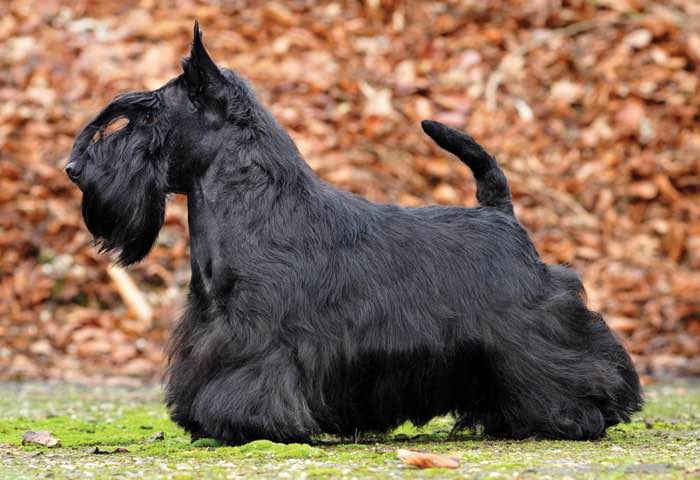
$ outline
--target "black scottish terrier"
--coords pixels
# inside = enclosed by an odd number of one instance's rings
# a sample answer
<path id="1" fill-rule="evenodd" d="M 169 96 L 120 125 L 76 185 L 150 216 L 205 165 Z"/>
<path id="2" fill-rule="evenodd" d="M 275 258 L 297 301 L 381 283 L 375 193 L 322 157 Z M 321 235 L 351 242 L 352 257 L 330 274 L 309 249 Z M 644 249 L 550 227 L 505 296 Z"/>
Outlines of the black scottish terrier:
<path id="1" fill-rule="evenodd" d="M 106 252 L 115 251 L 122 266 L 137 262 L 149 252 L 162 225 L 168 192 L 188 195 L 192 276 L 187 309 L 174 330 L 170 344 L 166 396 L 172 419 L 196 437 L 212 437 L 234 444 L 263 438 L 282 442 L 303 441 L 318 433 L 351 435 L 359 431 L 385 431 L 407 420 L 421 425 L 435 416 L 454 413 L 457 429 L 481 427 L 487 435 L 520 439 L 531 436 L 570 439 L 592 439 L 604 436 L 606 427 L 625 421 L 642 406 L 638 376 L 624 348 L 599 315 L 587 309 L 581 282 L 573 270 L 543 263 L 524 229 L 514 216 L 507 180 L 494 159 L 468 136 L 436 122 L 423 121 L 423 129 L 435 141 L 470 167 L 477 181 L 478 209 L 437 206 L 410 208 L 373 203 L 322 182 L 301 157 L 291 138 L 256 99 L 249 85 L 233 71 L 218 68 L 206 52 L 196 23 L 190 57 L 183 61 L 183 73 L 155 91 L 132 92 L 117 97 L 78 135 L 66 171 L 83 192 L 82 213 L 87 226 Z M 127 126 L 108 134 L 107 127 L 118 119 L 128 119 Z"/>

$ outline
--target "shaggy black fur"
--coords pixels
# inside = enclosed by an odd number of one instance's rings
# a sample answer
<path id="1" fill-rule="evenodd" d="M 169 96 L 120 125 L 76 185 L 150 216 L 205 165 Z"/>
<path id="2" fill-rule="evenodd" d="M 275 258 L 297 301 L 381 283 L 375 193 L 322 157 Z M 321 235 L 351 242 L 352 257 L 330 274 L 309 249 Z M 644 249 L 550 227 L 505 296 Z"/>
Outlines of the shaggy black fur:
<path id="1" fill-rule="evenodd" d="M 407 208 L 373 203 L 322 182 L 303 160 L 289 136 L 257 100 L 248 85 L 233 71 L 218 68 L 206 53 L 196 24 L 191 56 L 183 62 L 184 73 L 156 91 L 130 93 L 116 98 L 78 135 L 67 171 L 83 192 L 83 219 L 105 251 L 116 251 L 121 265 L 135 263 L 148 253 L 162 225 L 166 195 L 171 192 L 188 195 L 192 277 L 187 310 L 177 323 L 170 344 L 166 399 L 173 419 L 196 437 L 208 435 L 234 444 L 262 438 L 285 442 L 306 440 L 321 432 L 350 435 L 358 431 L 385 431 L 409 419 L 419 425 L 440 414 L 455 413 L 458 428 L 483 427 L 486 434 L 500 437 L 599 438 L 607 427 L 626 420 L 642 406 L 638 377 L 626 351 L 598 314 L 586 308 L 581 281 L 571 269 L 543 264 L 527 234 L 514 216 L 506 177 L 492 158 L 472 138 L 436 122 L 423 121 L 424 132 L 471 167 L 477 182 L 480 208 L 442 207 Z M 119 117 L 129 121 L 122 129 L 107 135 L 106 128 Z"/>

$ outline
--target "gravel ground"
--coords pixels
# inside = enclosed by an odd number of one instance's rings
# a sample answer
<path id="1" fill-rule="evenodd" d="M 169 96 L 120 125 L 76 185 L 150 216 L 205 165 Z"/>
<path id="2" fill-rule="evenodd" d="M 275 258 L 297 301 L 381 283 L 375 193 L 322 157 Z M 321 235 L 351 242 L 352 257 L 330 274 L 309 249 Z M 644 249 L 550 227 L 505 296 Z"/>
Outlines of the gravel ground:
<path id="1" fill-rule="evenodd" d="M 590 442 L 542 441 L 499 441 L 467 433 L 448 439 L 451 418 L 437 418 L 421 429 L 407 424 L 384 436 L 360 435 L 358 439 L 321 438 L 310 444 L 283 445 L 260 441 L 237 447 L 225 447 L 206 440 L 191 444 L 187 435 L 169 421 L 161 400 L 160 388 L 153 386 L 137 388 L 80 386 L 65 384 L 10 383 L 0 384 L 0 479 L 42 478 L 144 478 L 391 478 L 700 478 L 700 383 L 676 382 L 647 387 L 647 407 L 629 424 L 611 428 L 605 440 Z M 398 448 L 453 456 L 461 461 L 456 470 L 438 469 L 419 470 L 398 461 Z M 59 447 L 21 446 L 21 436 L 28 430 L 48 430 L 62 442 Z M 128 450 L 96 455 L 95 450 L 111 452 L 119 447 Z M 150 440 L 159 432 L 163 432 L 163 440 Z"/>

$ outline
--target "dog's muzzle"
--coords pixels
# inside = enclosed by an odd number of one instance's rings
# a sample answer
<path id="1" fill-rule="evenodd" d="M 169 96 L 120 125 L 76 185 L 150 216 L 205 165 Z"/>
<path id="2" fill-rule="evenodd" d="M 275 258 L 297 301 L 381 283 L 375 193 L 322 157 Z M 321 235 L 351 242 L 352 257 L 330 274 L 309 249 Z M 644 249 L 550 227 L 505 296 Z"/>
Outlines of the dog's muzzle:
<path id="1" fill-rule="evenodd" d="M 81 174 L 83 170 L 76 160 L 72 160 L 65 166 L 65 171 L 71 181 L 77 185 Z"/>

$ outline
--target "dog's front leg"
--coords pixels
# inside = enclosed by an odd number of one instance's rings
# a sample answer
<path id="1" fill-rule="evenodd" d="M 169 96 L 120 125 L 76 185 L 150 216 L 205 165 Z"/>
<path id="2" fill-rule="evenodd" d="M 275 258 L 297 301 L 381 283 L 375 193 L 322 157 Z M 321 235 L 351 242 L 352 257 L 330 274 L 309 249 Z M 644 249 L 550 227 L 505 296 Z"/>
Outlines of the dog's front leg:
<path id="1" fill-rule="evenodd" d="M 311 435 L 320 431 L 310 412 L 300 387 L 300 376 L 293 363 L 282 351 L 268 352 L 241 366 L 222 369 L 214 378 L 201 388 L 192 405 L 192 417 L 210 436 L 231 444 L 240 444 L 259 439 L 266 439 L 278 442 L 292 442 L 307 441 Z"/>
<path id="2" fill-rule="evenodd" d="M 221 347 L 210 341 L 211 337 L 217 338 L 216 330 L 212 331 L 212 318 L 204 313 L 209 311 L 209 304 L 202 296 L 190 291 L 188 307 L 178 321 L 172 333 L 167 349 L 168 365 L 165 386 L 165 399 L 172 420 L 192 435 L 193 439 L 211 436 L 193 417 L 192 405 L 199 392 L 215 374 L 219 359 L 217 352 Z M 197 276 L 193 275 L 194 284 L 198 284 Z M 220 339 L 226 335 L 218 335 Z"/>

